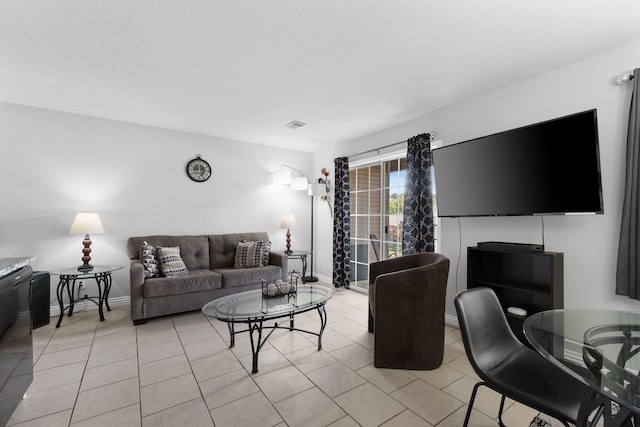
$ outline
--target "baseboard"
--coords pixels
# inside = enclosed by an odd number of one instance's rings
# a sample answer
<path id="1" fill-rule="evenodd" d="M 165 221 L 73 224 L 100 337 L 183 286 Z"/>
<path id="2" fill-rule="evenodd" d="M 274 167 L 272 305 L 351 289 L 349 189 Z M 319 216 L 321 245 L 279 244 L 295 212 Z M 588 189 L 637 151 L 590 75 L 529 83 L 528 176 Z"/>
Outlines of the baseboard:
<path id="1" fill-rule="evenodd" d="M 130 296 L 121 296 L 123 297 L 109 298 L 109 303 L 110 307 L 122 306 L 130 304 Z M 76 311 L 81 310 L 97 310 L 98 306 L 90 301 L 80 301 L 76 303 Z M 59 316 L 60 312 L 60 307 L 57 303 L 50 306 L 50 317 Z M 29 311 L 24 311 L 19 313 L 19 318 L 28 318 L 30 315 Z"/>
<path id="2" fill-rule="evenodd" d="M 114 306 L 130 305 L 130 296 L 124 296 L 122 297 L 110 298 L 109 301 L 110 306 Z M 449 314 L 445 314 L 445 323 L 459 328 L 457 316 Z M 60 313 L 60 308 L 58 304 L 50 305 L 50 316 L 58 316 Z M 83 308 L 86 310 L 97 310 L 98 306 L 91 302 L 87 302 Z M 326 283 L 331 283 L 332 281 L 329 277 L 320 275 L 318 275 L 319 280 Z M 20 318 L 29 317 L 30 313 L 27 311 L 18 313 Z M 76 304 L 83 304 L 81 302 Z"/>
<path id="3" fill-rule="evenodd" d="M 317 276 L 320 282 L 321 281 L 325 283 L 332 284 L 333 284 L 332 278 L 328 276 L 320 275 L 316 274 L 316 278 Z"/>
<path id="4" fill-rule="evenodd" d="M 459 328 L 459 324 L 457 316 L 449 314 L 445 314 L 445 323 L 449 325 L 454 326 L 457 328 Z"/>

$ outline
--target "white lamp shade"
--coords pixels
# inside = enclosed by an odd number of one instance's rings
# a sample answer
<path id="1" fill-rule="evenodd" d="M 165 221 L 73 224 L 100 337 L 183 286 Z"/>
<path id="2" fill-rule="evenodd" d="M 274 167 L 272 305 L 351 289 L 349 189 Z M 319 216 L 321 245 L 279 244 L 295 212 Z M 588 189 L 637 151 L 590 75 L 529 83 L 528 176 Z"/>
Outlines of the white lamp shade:
<path id="1" fill-rule="evenodd" d="M 273 184 L 290 184 L 291 180 L 291 176 L 289 171 L 285 171 L 281 170 L 282 171 L 277 171 L 273 172 L 272 177 Z"/>
<path id="2" fill-rule="evenodd" d="M 291 180 L 291 189 L 296 190 L 306 190 L 308 187 L 308 181 L 306 177 L 292 177 Z"/>
<path id="3" fill-rule="evenodd" d="M 314 196 L 322 196 L 326 194 L 326 188 L 325 184 L 319 183 L 315 183 L 313 184 L 309 184 L 309 189 L 308 191 L 309 195 Z"/>
<path id="4" fill-rule="evenodd" d="M 105 233 L 105 230 L 98 214 L 99 213 L 77 213 L 68 234 L 78 234 L 82 235 L 91 234 L 101 234 Z"/>
<path id="5" fill-rule="evenodd" d="M 294 214 L 290 213 L 287 213 L 282 215 L 280 223 L 280 229 L 295 229 L 296 227 L 296 220 Z"/>

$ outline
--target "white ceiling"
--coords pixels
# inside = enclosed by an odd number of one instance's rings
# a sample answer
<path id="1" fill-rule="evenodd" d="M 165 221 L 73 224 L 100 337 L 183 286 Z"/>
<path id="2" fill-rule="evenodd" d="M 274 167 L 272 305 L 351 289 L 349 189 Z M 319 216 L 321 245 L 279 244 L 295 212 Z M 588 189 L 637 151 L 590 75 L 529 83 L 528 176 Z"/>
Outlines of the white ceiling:
<path id="1" fill-rule="evenodd" d="M 333 144 L 357 138 L 413 119 L 429 111 L 504 86 L 521 81 L 640 39 L 640 0 L 244 0 L 0 0 L 0 101 L 87 115 L 305 151 L 316 151 Z M 283 127 L 293 119 L 308 124 L 296 131 Z"/>

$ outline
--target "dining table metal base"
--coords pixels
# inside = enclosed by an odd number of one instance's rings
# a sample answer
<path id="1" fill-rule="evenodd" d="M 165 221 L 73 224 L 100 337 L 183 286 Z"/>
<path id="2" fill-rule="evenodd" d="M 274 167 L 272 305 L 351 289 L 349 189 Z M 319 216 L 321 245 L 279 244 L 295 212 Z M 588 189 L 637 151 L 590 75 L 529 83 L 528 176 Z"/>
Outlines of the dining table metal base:
<path id="1" fill-rule="evenodd" d="M 602 394 L 591 389 L 584 397 L 579 412 L 577 422 L 577 426 L 592 427 L 600 426 L 607 427 L 636 427 L 640 426 L 640 417 L 628 409 L 614 402 Z M 601 420 L 603 422 L 598 424 Z"/>

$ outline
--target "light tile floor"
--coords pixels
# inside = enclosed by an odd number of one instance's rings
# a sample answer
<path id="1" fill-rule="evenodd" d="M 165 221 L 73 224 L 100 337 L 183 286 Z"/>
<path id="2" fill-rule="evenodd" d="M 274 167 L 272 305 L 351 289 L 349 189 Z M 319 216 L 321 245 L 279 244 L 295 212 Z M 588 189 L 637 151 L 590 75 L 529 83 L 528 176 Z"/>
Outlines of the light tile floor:
<path id="1" fill-rule="evenodd" d="M 378 369 L 373 366 L 373 335 L 367 332 L 367 296 L 351 290 L 336 290 L 335 296 L 327 303 L 328 324 L 323 337 L 323 351 L 317 351 L 317 337 L 299 332 L 276 331 L 259 354 L 259 373 L 251 374 L 251 353 L 248 335 L 237 336 L 235 348 L 228 349 L 229 336 L 226 324 L 205 318 L 199 311 L 155 319 L 137 327 L 132 324 L 128 306 L 114 307 L 103 322 L 98 321 L 97 311 L 89 310 L 66 317 L 58 330 L 52 324 L 34 331 L 34 382 L 7 425 L 16 426 L 190 426 L 242 427 L 247 426 L 321 426 L 344 427 L 359 426 L 410 427 L 427 426 L 458 427 L 462 424 L 471 390 L 477 379 L 466 357 L 458 329 L 447 325 L 445 359 L 439 370 L 415 371 Z M 500 396 L 482 387 L 477 399 L 471 422 L 473 426 L 495 426 Z M 508 400 L 504 420 L 510 426 L 527 426 L 537 412 Z M 296 316 L 296 326 L 304 329 L 319 330 L 318 312 L 312 311 Z"/>

